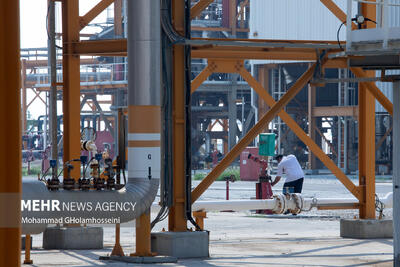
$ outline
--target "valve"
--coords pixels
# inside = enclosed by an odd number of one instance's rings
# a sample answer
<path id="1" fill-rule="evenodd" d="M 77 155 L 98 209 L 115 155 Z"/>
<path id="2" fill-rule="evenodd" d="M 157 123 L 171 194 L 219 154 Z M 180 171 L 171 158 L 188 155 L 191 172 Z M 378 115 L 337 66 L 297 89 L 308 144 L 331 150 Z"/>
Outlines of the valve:
<path id="1" fill-rule="evenodd" d="M 50 191 L 57 191 L 59 188 L 60 182 L 57 176 L 57 169 L 56 171 L 57 164 L 57 160 L 53 160 L 55 159 L 51 160 L 50 161 L 50 166 L 52 170 L 52 178 L 47 180 L 47 186 Z"/>
<path id="2" fill-rule="evenodd" d="M 105 179 L 101 178 L 100 175 L 100 161 L 102 158 L 102 154 L 100 153 L 96 153 L 95 156 L 96 163 L 91 164 L 93 180 L 93 184 L 94 186 L 97 190 L 101 190 L 105 188 Z"/>
<path id="3" fill-rule="evenodd" d="M 112 159 L 110 158 L 105 158 L 104 161 L 105 162 L 104 175 L 107 178 L 106 183 L 107 181 L 106 187 L 107 185 L 107 189 L 113 189 L 115 186 L 115 181 L 114 177 L 115 173 L 113 169 L 112 163 Z"/>
<path id="4" fill-rule="evenodd" d="M 86 167 L 85 169 L 87 163 L 88 157 L 84 155 L 80 156 L 80 161 L 82 165 L 82 178 L 86 178 L 85 177 L 86 172 L 85 174 Z"/>
<path id="5" fill-rule="evenodd" d="M 68 163 L 66 165 L 67 171 L 67 175 L 63 180 L 63 188 L 66 190 L 70 190 L 74 189 L 75 185 L 75 181 L 72 177 L 71 179 L 71 172 L 74 167 L 72 164 Z"/>
<path id="6" fill-rule="evenodd" d="M 88 158 L 87 156 L 82 155 L 80 158 L 80 159 L 82 166 L 82 177 L 78 180 L 79 188 L 84 191 L 86 191 L 90 189 L 90 179 L 87 179 L 86 176 L 86 166 Z"/>
<path id="7" fill-rule="evenodd" d="M 82 178 L 78 180 L 79 188 L 83 191 L 88 191 L 90 188 L 90 179 L 85 179 L 87 178 L 83 179 Z"/>

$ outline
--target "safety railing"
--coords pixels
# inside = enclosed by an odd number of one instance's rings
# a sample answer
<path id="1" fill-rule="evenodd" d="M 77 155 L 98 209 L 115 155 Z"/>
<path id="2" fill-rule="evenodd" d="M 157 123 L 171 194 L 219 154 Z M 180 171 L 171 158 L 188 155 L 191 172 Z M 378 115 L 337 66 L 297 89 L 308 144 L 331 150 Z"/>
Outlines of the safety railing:
<path id="1" fill-rule="evenodd" d="M 374 1 L 362 0 L 347 0 L 347 16 L 346 25 L 351 25 L 354 20 L 356 24 L 360 25 L 368 21 L 372 22 L 377 26 L 374 28 L 352 30 L 352 27 L 347 27 L 346 34 L 346 50 L 351 51 L 353 47 L 354 43 L 369 42 L 382 43 L 381 49 L 388 49 L 389 40 L 400 39 L 400 29 L 396 30 L 393 29 L 394 25 L 391 24 L 391 20 L 393 16 L 393 8 L 400 8 L 400 1 L 386 0 L 378 0 Z M 353 14 L 353 2 L 374 5 L 376 5 L 376 21 L 357 14 Z M 399 27 L 400 25 L 395 25 L 395 26 Z"/>
<path id="2" fill-rule="evenodd" d="M 96 85 L 96 83 L 101 84 L 105 82 L 125 83 L 126 85 L 128 79 L 127 66 L 126 61 L 121 63 L 106 63 L 81 65 L 80 70 L 81 84 L 86 85 Z M 35 82 L 35 87 L 40 88 L 49 87 L 49 81 L 48 66 L 41 66 L 39 67 L 34 67 L 32 71 L 27 74 L 27 79 Z M 231 75 L 224 73 L 212 73 L 204 83 L 216 83 L 218 84 L 231 83 L 232 79 Z M 192 62 L 192 72 L 191 76 L 193 80 L 207 65 L 207 62 Z M 63 79 L 61 65 L 57 65 L 57 82 L 62 82 Z M 241 76 L 238 76 L 236 82 L 239 84 L 247 84 Z M 244 67 L 250 71 L 250 65 L 246 63 Z"/>
<path id="3" fill-rule="evenodd" d="M 122 82 L 127 81 L 127 63 L 111 63 L 109 64 L 95 64 L 81 65 L 80 71 L 81 83 L 91 83 L 95 84 L 97 82 Z M 49 87 L 49 81 L 48 66 L 43 66 L 41 67 L 35 67 L 32 73 L 27 74 L 27 79 L 36 82 L 35 87 L 39 88 L 42 87 Z M 62 76 L 61 65 L 56 67 L 58 68 L 57 75 L 57 82 L 62 82 Z"/>

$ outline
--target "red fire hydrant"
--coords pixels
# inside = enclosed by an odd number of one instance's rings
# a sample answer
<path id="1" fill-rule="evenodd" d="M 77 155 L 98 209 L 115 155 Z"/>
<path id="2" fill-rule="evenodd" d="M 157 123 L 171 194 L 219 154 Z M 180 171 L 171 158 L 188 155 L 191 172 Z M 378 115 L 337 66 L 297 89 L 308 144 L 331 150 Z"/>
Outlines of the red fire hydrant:
<path id="1" fill-rule="evenodd" d="M 260 167 L 259 180 L 257 184 L 256 182 L 256 199 L 271 199 L 273 196 L 272 188 L 271 183 L 271 176 L 269 176 L 267 172 L 268 162 L 265 160 L 260 159 L 257 157 L 255 157 L 251 154 L 249 154 L 248 159 L 250 159 L 258 163 L 259 163 Z M 272 214 L 272 210 L 257 210 L 256 213 L 267 214 Z"/>

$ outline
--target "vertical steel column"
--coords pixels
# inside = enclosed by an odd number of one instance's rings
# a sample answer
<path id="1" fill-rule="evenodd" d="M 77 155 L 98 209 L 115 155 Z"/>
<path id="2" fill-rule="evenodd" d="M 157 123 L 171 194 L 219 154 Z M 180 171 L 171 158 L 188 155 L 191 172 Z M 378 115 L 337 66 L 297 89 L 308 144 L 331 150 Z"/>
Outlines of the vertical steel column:
<path id="1" fill-rule="evenodd" d="M 48 0 L 48 33 L 49 37 L 48 42 L 48 58 L 50 74 L 50 85 L 49 110 L 50 126 L 51 154 L 51 158 L 58 161 L 58 150 L 57 146 L 58 142 L 57 137 L 57 88 L 56 84 L 57 82 L 57 74 L 56 65 L 57 61 L 56 50 L 55 20 L 55 2 L 52 0 Z"/>
<path id="2" fill-rule="evenodd" d="M 348 174 L 348 142 L 349 144 L 348 135 L 348 118 L 346 117 L 344 117 L 344 145 L 343 154 L 344 160 L 343 165 L 344 163 L 344 170 L 343 168 L 344 173 Z M 344 84 L 344 105 L 349 105 L 350 103 L 348 99 L 349 97 L 349 84 L 350 83 L 346 82 Z M 344 78 L 348 78 L 348 75 L 349 73 L 347 68 L 344 73 Z"/>
<path id="3" fill-rule="evenodd" d="M 25 238 L 25 258 L 23 263 L 26 264 L 33 264 L 33 261 L 31 259 L 31 252 L 30 254 L 31 248 L 31 235 L 26 235 Z"/>
<path id="4" fill-rule="evenodd" d="M 185 181 L 185 109 L 184 105 L 185 101 L 185 77 L 184 73 L 185 69 L 185 62 L 184 47 L 176 45 L 173 48 L 173 134 L 173 168 L 174 172 L 173 177 L 173 204 L 170 209 L 168 231 L 187 231 L 187 225 L 185 203 L 185 194 L 186 190 Z M 172 0 L 172 18 L 174 29 L 182 35 L 184 35 L 185 15 L 185 0 Z"/>
<path id="5" fill-rule="evenodd" d="M 360 202 L 360 218 L 367 219 L 371 219 L 375 218 L 375 107 L 375 100 L 374 98 L 365 87 L 366 86 L 360 83 L 359 94 L 359 146 L 358 150 L 359 170 L 359 184 L 360 188 L 363 193 L 363 201 Z"/>
<path id="6" fill-rule="evenodd" d="M 282 139 L 281 141 L 282 133 L 282 120 L 278 115 L 276 118 L 278 126 L 278 136 L 277 153 L 280 154 L 281 154 L 281 147 Z M 278 67 L 278 93 L 279 99 L 282 95 L 282 68 L 280 64 Z"/>
<path id="7" fill-rule="evenodd" d="M 63 158 L 64 162 L 72 159 L 76 159 L 80 157 L 80 72 L 80 59 L 79 55 L 73 55 L 73 48 L 72 44 L 79 41 L 79 33 L 80 29 L 79 20 L 79 0 L 69 0 L 67 1 L 62 1 L 62 16 L 63 60 L 63 127 L 64 125 L 63 133 Z M 80 162 L 73 162 L 74 168 L 71 173 L 72 177 L 76 180 L 80 177 Z M 66 175 L 66 170 L 63 174 Z"/>
<path id="8" fill-rule="evenodd" d="M 2 0 L 0 3 L 0 91 L 1 95 L 0 100 L 0 125 L 7 125 L 7 130 L 0 131 L 0 144 L 1 150 L 0 157 L 0 161 L 4 167 L 0 179 L 0 266 L 20 266 L 21 237 L 20 222 L 21 214 L 20 209 L 21 187 L 21 94 L 20 80 L 21 78 L 20 59 L 20 36 L 19 27 L 20 23 L 19 8 L 19 1 L 12 1 Z"/>
<path id="9" fill-rule="evenodd" d="M 359 146 L 358 150 L 359 170 L 359 184 L 362 194 L 362 201 L 360 201 L 360 218 L 365 219 L 375 219 L 375 98 L 369 91 L 364 83 L 360 83 L 359 90 Z M 372 20 L 376 20 L 376 5 L 370 4 L 361 4 L 361 14 Z M 367 71 L 368 76 L 373 76 L 375 75 L 374 71 Z M 375 27 L 373 23 L 368 22 L 367 27 Z"/>
<path id="10" fill-rule="evenodd" d="M 269 71 L 271 69 L 267 68 L 267 65 L 263 65 L 259 67 L 258 68 L 258 79 L 260 83 L 263 86 L 264 90 L 269 91 L 270 87 L 271 88 L 270 84 Z M 257 112 L 260 116 L 261 117 L 266 113 L 268 112 L 269 108 L 269 107 L 264 100 L 260 97 L 258 97 L 256 93 L 252 87 L 252 98 L 258 98 L 257 105 L 258 103 L 258 108 Z M 264 130 L 264 131 L 268 132 L 268 125 Z M 257 123 L 257 118 L 255 113 L 255 123 Z"/>
<path id="11" fill-rule="evenodd" d="M 393 109 L 394 107 L 393 116 L 393 236 L 394 258 L 394 266 L 396 267 L 400 266 L 400 141 L 400 82 L 394 82 L 393 85 Z"/>
<path id="12" fill-rule="evenodd" d="M 122 0 L 114 0 L 114 32 L 115 38 L 122 38 L 123 29 L 122 26 L 122 14 L 123 4 Z M 121 119 L 122 113 L 119 109 L 114 116 L 114 133 L 115 139 L 113 140 L 118 140 L 118 144 L 115 147 L 118 154 L 120 157 L 124 152 L 125 148 L 121 149 L 121 145 L 119 143 L 121 140 L 120 135 L 123 133 L 120 133 L 120 129 L 122 129 L 120 124 L 123 123 Z M 125 256 L 123 250 L 120 244 L 120 224 L 116 224 L 115 229 L 115 244 L 111 255 Z M 114 57 L 114 74 L 115 80 L 123 80 L 122 72 L 125 71 L 123 63 L 124 59 L 120 57 Z M 113 96 L 112 101 L 113 105 L 118 107 L 123 106 L 122 99 L 123 94 L 121 90 L 117 89 L 115 94 Z M 118 184 L 121 181 L 117 181 Z M 114 143 L 117 144 L 117 142 Z"/>
<path id="13" fill-rule="evenodd" d="M 128 1 L 128 62 L 129 66 L 128 71 L 128 143 L 128 176 L 130 180 L 134 180 L 145 181 L 149 179 L 160 179 L 161 160 L 160 149 L 160 142 L 161 120 L 160 114 L 161 78 L 160 58 L 161 44 L 160 7 L 160 0 L 138 0 L 136 1 Z M 151 256 L 151 243 L 150 210 L 142 214 L 136 222 L 136 253 L 130 256 Z"/>
<path id="14" fill-rule="evenodd" d="M 148 211 L 140 216 L 136 221 L 136 251 L 135 253 L 131 253 L 130 256 L 153 256 L 153 255 L 151 251 L 151 231 L 150 214 L 150 210 L 148 210 Z"/>
<path id="15" fill-rule="evenodd" d="M 342 133 L 342 127 L 341 122 L 342 118 L 343 117 L 339 116 L 337 118 L 337 134 L 338 138 L 337 147 L 337 164 L 339 168 L 343 168 L 341 158 L 342 160 L 342 142 L 343 138 Z M 342 82 L 339 82 L 338 85 L 338 106 L 344 106 L 344 104 L 342 102 Z M 338 78 L 340 79 L 342 75 L 341 74 L 341 69 L 338 69 Z"/>
<path id="16" fill-rule="evenodd" d="M 228 136 L 227 134 L 223 140 L 223 154 L 224 154 L 228 153 L 229 149 L 228 142 Z M 228 121 L 225 119 L 221 120 L 223 121 L 223 129 L 224 133 L 228 132 Z"/>
<path id="17" fill-rule="evenodd" d="M 237 108 L 236 104 L 237 96 L 237 83 L 236 78 L 237 80 L 238 76 L 235 72 L 235 74 L 229 74 L 229 75 L 231 79 L 231 87 L 228 93 L 228 110 L 229 124 L 228 141 L 229 151 L 236 144 L 237 132 Z M 217 147 L 213 148 L 217 150 Z"/>
<path id="18" fill-rule="evenodd" d="M 236 38 L 237 30 L 236 18 L 237 12 L 237 0 L 230 0 L 229 3 L 230 3 L 229 18 L 230 24 L 231 34 L 233 38 Z"/>
<path id="19" fill-rule="evenodd" d="M 123 33 L 122 26 L 122 0 L 114 0 L 114 33 L 116 38 L 122 38 L 122 31 Z"/>
<path id="20" fill-rule="evenodd" d="M 312 111 L 313 107 L 315 107 L 316 101 L 316 87 L 309 84 L 308 87 L 308 123 L 309 121 L 308 128 L 308 134 L 311 139 L 315 142 L 316 140 L 316 129 L 315 131 L 316 123 L 316 118 L 313 116 Z M 316 159 L 315 154 L 310 151 L 309 152 L 308 157 L 309 167 L 312 171 L 316 169 Z"/>
<path id="21" fill-rule="evenodd" d="M 24 135 L 27 129 L 27 97 L 26 78 L 26 59 L 23 59 L 21 62 L 21 72 L 22 70 L 21 80 L 22 100 L 22 132 Z"/>

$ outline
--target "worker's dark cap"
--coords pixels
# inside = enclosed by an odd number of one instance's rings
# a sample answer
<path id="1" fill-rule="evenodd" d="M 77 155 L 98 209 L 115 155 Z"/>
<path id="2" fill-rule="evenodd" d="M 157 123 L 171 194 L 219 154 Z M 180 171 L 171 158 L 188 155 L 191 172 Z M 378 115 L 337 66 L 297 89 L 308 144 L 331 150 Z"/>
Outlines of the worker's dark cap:
<path id="1" fill-rule="evenodd" d="M 283 158 L 283 155 L 281 154 L 279 154 L 274 157 L 275 160 L 279 160 L 279 159 Z"/>

